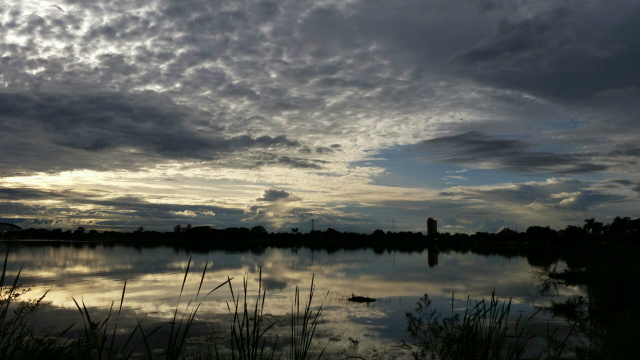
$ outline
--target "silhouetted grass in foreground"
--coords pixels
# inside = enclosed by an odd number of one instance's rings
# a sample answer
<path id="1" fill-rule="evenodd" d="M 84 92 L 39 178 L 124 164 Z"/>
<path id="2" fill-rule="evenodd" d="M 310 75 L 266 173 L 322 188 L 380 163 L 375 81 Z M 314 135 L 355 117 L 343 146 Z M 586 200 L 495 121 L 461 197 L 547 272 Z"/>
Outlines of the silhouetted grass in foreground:
<path id="1" fill-rule="evenodd" d="M 303 299 L 297 287 L 291 310 L 289 344 L 279 349 L 278 335 L 271 335 L 275 322 L 269 322 L 264 313 L 266 291 L 262 285 L 262 271 L 259 277 L 258 293 L 252 306 L 249 296 L 248 280 L 244 279 L 241 292 L 234 291 L 230 277 L 204 294 L 202 290 L 208 264 L 204 266 L 195 298 L 189 301 L 185 309 L 179 310 L 184 288 L 191 269 L 191 258 L 186 268 L 177 303 L 169 322 L 149 328 L 144 322 L 146 316 L 136 316 L 136 325 L 124 338 L 116 339 L 128 285 L 125 280 L 118 306 L 111 305 L 106 316 L 98 320 L 83 302 L 74 301 L 82 320 L 83 329 L 78 337 L 73 338 L 68 334 L 73 325 L 56 334 L 37 332 L 30 327 L 28 322 L 43 304 L 46 293 L 36 300 L 21 301 L 19 297 L 29 291 L 19 286 L 20 270 L 11 284 L 6 284 L 8 251 L 0 279 L 0 359 L 91 359 L 106 360 L 143 358 L 174 360 L 183 359 L 198 360 L 219 359 L 242 360 L 273 359 L 306 360 L 322 358 L 326 350 L 313 343 L 323 308 L 323 303 L 316 310 L 312 306 L 315 289 L 312 277 L 308 298 Z M 418 303 L 414 313 L 407 313 L 407 330 L 414 342 L 406 345 L 414 359 L 443 360 L 510 360 L 523 359 L 531 341 L 537 339 L 548 343 L 535 358 L 549 360 L 564 359 L 574 355 L 567 340 L 576 333 L 573 326 L 565 337 L 557 338 L 555 331 L 533 332 L 525 329 L 526 324 L 536 313 L 527 318 L 510 319 L 511 300 L 505 301 L 492 294 L 491 299 L 472 302 L 467 298 L 467 307 L 463 314 L 454 314 L 452 298 L 452 316 L 445 317 L 439 312 L 431 308 L 431 301 L 426 294 Z M 229 339 L 219 343 L 213 335 L 205 345 L 195 349 L 188 349 L 186 344 L 200 308 L 208 296 L 227 285 L 232 299 L 226 304 L 231 319 L 228 331 Z M 151 348 L 150 339 L 158 335 L 160 328 L 168 328 L 168 336 L 161 351 Z M 364 358 L 356 353 L 340 352 L 341 358 Z M 382 359 L 386 355 L 375 351 L 369 358 Z"/>
<path id="2" fill-rule="evenodd" d="M 539 351 L 535 359 L 553 360 L 567 358 L 570 348 L 569 339 L 575 333 L 573 328 L 562 338 L 556 337 L 555 331 L 537 332 L 525 329 L 526 325 L 540 310 L 526 318 L 521 314 L 514 320 L 510 319 L 511 307 L 511 300 L 501 300 L 493 292 L 489 300 L 483 299 L 474 303 L 469 299 L 462 317 L 453 311 L 454 300 L 452 295 L 452 316 L 445 317 L 438 311 L 431 308 L 431 301 L 428 295 L 424 295 L 417 304 L 415 312 L 405 314 L 408 322 L 407 331 L 414 341 L 411 346 L 413 359 L 446 360 L 473 359 L 478 360 L 513 360 L 524 359 L 528 346 L 533 339 L 547 340 L 547 346 Z"/>
<path id="3" fill-rule="evenodd" d="M 190 273 L 191 261 L 190 257 L 184 276 L 177 303 L 171 321 L 151 328 L 144 326 L 145 315 L 140 317 L 134 312 L 137 324 L 121 344 L 115 340 L 126 294 L 126 280 L 123 286 L 120 302 L 116 312 L 113 301 L 105 318 L 96 319 L 84 302 L 73 299 L 82 320 L 83 328 L 81 335 L 74 339 L 66 336 L 74 324 L 55 335 L 35 331 L 27 324 L 43 303 L 46 293 L 34 301 L 21 301 L 19 297 L 30 290 L 19 285 L 20 270 L 11 284 L 5 285 L 9 252 L 7 251 L 0 281 L 0 359 L 105 359 L 109 360 L 138 358 L 174 360 L 181 359 L 221 359 L 244 360 L 281 358 L 284 352 L 288 360 L 321 359 L 325 349 L 314 351 L 313 340 L 322 311 L 323 304 L 316 309 L 312 307 L 315 289 L 313 277 L 306 302 L 302 302 L 300 290 L 296 288 L 290 320 L 290 344 L 288 349 L 278 349 L 278 335 L 271 341 L 267 334 L 275 324 L 266 322 L 263 311 L 267 293 L 262 286 L 262 275 L 260 270 L 258 294 L 254 305 L 250 306 L 248 280 L 244 278 L 242 292 L 235 292 L 230 278 L 215 287 L 202 297 L 201 293 L 208 265 L 204 267 L 195 299 L 190 300 L 184 310 L 179 310 L 185 284 Z M 230 326 L 230 339 L 228 344 L 218 344 L 213 336 L 206 346 L 194 351 L 187 351 L 185 344 L 202 304 L 213 292 L 228 284 L 232 301 L 226 305 L 232 318 Z M 149 340 L 163 327 L 170 328 L 163 352 L 152 351 Z"/>

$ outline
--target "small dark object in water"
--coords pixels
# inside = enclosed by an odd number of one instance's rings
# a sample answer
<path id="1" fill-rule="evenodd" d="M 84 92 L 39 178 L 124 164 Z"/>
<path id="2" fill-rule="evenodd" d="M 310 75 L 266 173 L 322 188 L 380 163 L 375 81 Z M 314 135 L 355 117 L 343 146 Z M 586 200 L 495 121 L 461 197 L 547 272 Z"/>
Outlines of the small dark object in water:
<path id="1" fill-rule="evenodd" d="M 356 296 L 352 294 L 352 296 L 346 300 L 353 302 L 364 303 L 368 303 L 375 302 L 376 300 L 376 299 L 368 297 L 362 296 Z"/>

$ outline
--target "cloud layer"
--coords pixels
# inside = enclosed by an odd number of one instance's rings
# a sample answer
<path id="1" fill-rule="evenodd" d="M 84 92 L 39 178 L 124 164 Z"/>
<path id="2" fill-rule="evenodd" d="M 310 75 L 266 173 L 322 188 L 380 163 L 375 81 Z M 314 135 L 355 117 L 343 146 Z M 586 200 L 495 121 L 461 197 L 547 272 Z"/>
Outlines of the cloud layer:
<path id="1" fill-rule="evenodd" d="M 419 142 L 412 147 L 414 151 L 425 154 L 424 159 L 430 161 L 438 161 L 466 166 L 498 168 L 519 172 L 543 171 L 568 174 L 573 173 L 586 173 L 606 170 L 606 166 L 594 162 L 594 154 L 581 154 L 571 153 L 559 154 L 551 152 L 533 151 L 531 144 L 520 140 L 493 138 L 482 133 L 474 131 L 452 136 L 445 136 Z"/>
<path id="2" fill-rule="evenodd" d="M 640 71 L 640 5 L 636 0 L 606 1 L 407 0 L 400 5 L 390 1 L 208 1 L 40 0 L 0 4 L 0 159 L 1 218 L 10 221 L 51 221 L 62 218 L 69 223 L 95 222 L 107 227 L 125 228 L 139 222 L 167 229 L 185 217 L 200 222 L 224 224 L 222 213 L 233 214 L 227 224 L 263 223 L 281 228 L 303 224 L 313 217 L 339 227 L 364 230 L 381 227 L 397 214 L 413 220 L 407 227 L 419 230 L 428 209 L 414 205 L 427 200 L 443 204 L 433 212 L 450 219 L 462 219 L 467 209 L 489 195 L 466 191 L 463 195 L 430 178 L 464 182 L 469 189 L 488 185 L 474 171 L 493 171 L 491 186 L 509 188 L 566 176 L 581 184 L 519 205 L 529 207 L 509 222 L 523 226 L 547 219 L 543 209 L 553 208 L 566 223 L 594 211 L 604 216 L 637 215 L 639 163 Z M 498 213 L 520 195 L 508 191 L 494 203 L 484 202 L 484 213 Z M 508 219 L 486 214 L 473 220 L 493 226 Z M 91 212 L 108 206 L 113 215 L 101 223 Z M 403 204 L 393 214 L 385 210 L 385 204 Z M 450 174 L 463 166 L 470 171 L 462 177 Z M 394 163 L 376 165 L 390 153 Z M 438 193 L 457 193 L 457 197 L 439 199 Z M 80 202 L 87 193 L 91 202 Z"/>

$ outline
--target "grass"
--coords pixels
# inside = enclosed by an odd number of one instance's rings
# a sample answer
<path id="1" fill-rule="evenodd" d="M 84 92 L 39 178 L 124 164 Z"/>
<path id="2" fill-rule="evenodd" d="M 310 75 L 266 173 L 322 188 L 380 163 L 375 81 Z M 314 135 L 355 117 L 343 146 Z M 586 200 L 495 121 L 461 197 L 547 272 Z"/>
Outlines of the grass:
<path id="1" fill-rule="evenodd" d="M 227 304 L 233 319 L 231 325 L 231 352 L 229 358 L 235 360 L 274 359 L 277 343 L 277 335 L 271 347 L 270 352 L 266 347 L 267 341 L 266 334 L 276 323 L 265 324 L 264 311 L 264 307 L 266 296 L 266 291 L 262 286 L 262 272 L 260 268 L 258 293 L 252 312 L 247 299 L 248 287 L 248 283 L 246 279 L 243 282 L 243 300 L 241 306 L 241 293 L 235 295 L 230 281 L 229 286 L 233 302 L 232 304 L 233 308 Z M 220 353 L 216 350 L 216 357 Z"/>
<path id="2" fill-rule="evenodd" d="M 536 311 L 526 318 L 521 314 L 514 320 L 510 319 L 512 301 L 500 299 L 492 292 L 491 299 L 472 302 L 468 297 L 466 309 L 462 315 L 454 313 L 454 298 L 452 293 L 451 308 L 451 316 L 445 317 L 438 311 L 431 308 L 431 300 L 426 294 L 418 301 L 415 313 L 406 313 L 408 324 L 407 331 L 414 341 L 410 346 L 414 359 L 437 360 L 459 360 L 463 359 L 486 360 L 517 360 L 524 359 L 526 350 L 533 339 L 545 340 L 547 345 L 534 359 L 556 360 L 567 358 L 570 337 L 575 334 L 575 327 L 571 327 L 568 333 L 563 337 L 557 336 L 557 330 L 547 329 L 547 333 L 527 331 L 524 326 L 541 310 Z"/>
<path id="3" fill-rule="evenodd" d="M 65 347 L 71 342 L 63 337 L 70 328 L 64 330 L 56 336 L 49 334 L 42 334 L 36 335 L 27 325 L 29 320 L 42 305 L 47 292 L 37 299 L 29 301 L 19 301 L 19 298 L 30 290 L 21 287 L 18 283 L 22 268 L 18 272 L 12 284 L 5 284 L 9 251 L 6 252 L 0 282 L 0 359 L 33 359 L 42 358 L 44 354 L 60 357 L 65 355 Z"/>
<path id="4" fill-rule="evenodd" d="M 307 297 L 296 287 L 290 314 L 288 345 L 279 345 L 279 334 L 273 334 L 276 322 L 269 321 L 264 312 L 267 293 L 262 284 L 262 270 L 260 269 L 257 294 L 254 300 L 250 299 L 248 280 L 244 278 L 239 292 L 234 288 L 230 277 L 208 291 L 202 291 L 209 263 L 203 268 L 195 298 L 188 301 L 185 308 L 180 311 L 185 285 L 191 273 L 191 257 L 187 265 L 175 308 L 169 321 L 163 324 L 150 327 L 145 324 L 146 315 L 139 316 L 133 311 L 137 324 L 123 337 L 116 340 L 123 313 L 127 288 L 125 280 L 118 304 L 112 302 L 106 315 L 98 320 L 84 302 L 73 299 L 82 322 L 81 335 L 73 337 L 69 333 L 75 323 L 55 334 L 35 331 L 28 323 L 44 305 L 47 292 L 35 300 L 23 301 L 19 298 L 30 290 L 19 285 L 21 268 L 11 283 L 6 283 L 9 252 L 7 250 L 0 279 L 0 359 L 70 359 L 125 360 L 137 358 L 172 360 L 269 360 L 285 358 L 289 360 L 319 360 L 324 356 L 328 343 L 321 347 L 314 341 L 323 311 L 324 299 L 319 307 L 314 307 L 315 287 L 313 276 Z M 427 294 L 418 302 L 415 312 L 407 313 L 407 331 L 413 340 L 409 346 L 414 359 L 437 360 L 523 360 L 528 343 L 537 337 L 547 341 L 548 346 L 540 352 L 537 359 L 555 360 L 565 358 L 573 328 L 565 338 L 558 339 L 555 332 L 550 330 L 545 334 L 526 331 L 524 326 L 533 317 L 510 319 L 511 300 L 501 300 L 493 293 L 490 299 L 473 302 L 467 298 L 467 307 L 463 314 L 455 314 L 453 294 L 451 315 L 446 317 L 432 308 L 430 299 Z M 228 287 L 231 299 L 226 303 L 230 318 L 225 340 L 219 341 L 214 330 L 203 346 L 193 349 L 187 348 L 187 340 L 193 329 L 200 308 L 210 295 L 224 286 Z M 169 334 L 164 337 L 164 348 L 160 351 L 152 350 L 151 341 L 163 330 Z M 354 351 L 338 353 L 345 359 L 365 359 Z M 386 353 L 374 351 L 371 359 L 384 359 Z"/>
<path id="5" fill-rule="evenodd" d="M 241 360 L 280 359 L 285 352 L 289 360 L 311 360 L 314 352 L 313 340 L 322 311 L 322 304 L 315 311 L 312 305 L 315 290 L 313 277 L 306 303 L 301 303 L 301 295 L 297 286 L 292 307 L 289 349 L 278 349 L 278 335 L 268 336 L 275 324 L 266 322 L 264 311 L 266 292 L 262 285 L 262 272 L 260 268 L 258 292 L 254 305 L 250 305 L 248 280 L 244 278 L 241 292 L 236 292 L 232 285 L 232 278 L 228 278 L 203 295 L 202 290 L 209 262 L 204 266 L 195 298 L 188 301 L 184 310 L 180 311 L 184 288 L 191 269 L 191 257 L 187 263 L 177 303 L 169 322 L 149 328 L 144 323 L 146 315 L 140 316 L 133 312 L 137 325 L 129 332 L 124 341 L 116 341 L 125 301 L 127 282 L 124 283 L 118 306 L 113 301 L 105 317 L 96 319 L 84 302 L 73 299 L 82 322 L 81 336 L 74 338 L 67 334 L 74 324 L 56 334 L 37 332 L 30 327 L 29 321 L 44 304 L 47 291 L 37 300 L 23 301 L 19 298 L 31 289 L 20 286 L 19 281 L 22 269 L 19 270 L 12 283 L 6 285 L 9 251 L 6 252 L 0 281 L 0 359 L 70 359 L 125 360 L 133 358 L 161 359 L 166 360 L 191 359 L 195 360 L 222 359 Z M 226 304 L 232 319 L 229 331 L 229 344 L 218 344 L 212 336 L 205 347 L 191 351 L 187 349 L 186 344 L 201 306 L 211 294 L 227 284 L 232 300 Z M 160 352 L 152 351 L 150 341 L 163 328 L 168 328 L 168 336 L 165 342 L 165 348 Z M 324 352 L 323 348 L 315 358 L 320 359 Z"/>
<path id="6" fill-rule="evenodd" d="M 292 307 L 291 318 L 291 345 L 289 355 L 289 360 L 309 360 L 313 358 L 312 353 L 312 341 L 317 329 L 318 321 L 322 312 L 324 302 L 328 294 L 328 291 L 318 310 L 314 313 L 311 307 L 315 290 L 314 285 L 314 278 L 313 276 L 309 292 L 309 296 L 302 311 L 300 306 L 301 302 L 300 292 L 298 287 L 296 287 L 294 299 Z M 326 345 L 318 354 L 317 359 L 320 359 L 326 349 Z"/>

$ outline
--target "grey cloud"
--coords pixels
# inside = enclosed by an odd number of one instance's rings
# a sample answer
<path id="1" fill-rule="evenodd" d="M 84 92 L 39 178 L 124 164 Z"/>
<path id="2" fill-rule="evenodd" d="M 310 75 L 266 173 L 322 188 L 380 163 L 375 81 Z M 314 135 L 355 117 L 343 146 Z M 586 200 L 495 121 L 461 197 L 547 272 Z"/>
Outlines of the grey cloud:
<path id="1" fill-rule="evenodd" d="M 212 168 L 218 168 L 222 167 L 248 169 L 258 169 L 268 167 L 283 167 L 297 169 L 302 169 L 317 170 L 322 169 L 322 165 L 329 163 L 320 159 L 297 157 L 282 155 L 278 152 L 262 150 L 263 151 L 248 151 L 244 153 L 233 153 L 234 156 L 220 156 L 220 158 L 212 161 L 201 163 L 201 166 L 208 166 Z M 279 149 L 267 149 L 277 151 Z M 232 155 L 230 154 L 222 154 L 225 155 Z"/>
<path id="2" fill-rule="evenodd" d="M 498 23 L 496 33 L 493 37 L 482 39 L 479 43 L 472 47 L 454 55 L 453 60 L 469 64 L 484 62 L 512 57 L 524 52 L 530 51 L 549 42 L 545 39 L 553 24 L 560 21 L 568 15 L 569 11 L 566 7 L 559 7 L 550 14 L 543 16 L 539 16 L 513 23 L 504 18 Z"/>
<path id="3" fill-rule="evenodd" d="M 606 166 L 600 164 L 592 163 L 592 158 L 587 154 L 576 154 L 572 153 L 562 154 L 532 150 L 532 145 L 523 141 L 511 139 L 501 139 L 493 137 L 475 131 L 451 136 L 446 136 L 423 141 L 415 144 L 411 150 L 424 155 L 424 160 L 429 160 L 469 166 L 491 167 L 519 172 L 548 171 L 559 173 L 586 173 L 606 170 Z"/>
<path id="4" fill-rule="evenodd" d="M 336 151 L 340 151 L 343 147 L 339 144 L 333 144 L 328 147 L 326 146 L 319 146 L 315 148 L 315 153 L 323 155 L 326 155 L 334 153 Z M 304 146 L 297 150 L 301 153 L 306 154 L 312 154 L 314 151 L 308 147 Z"/>
<path id="5" fill-rule="evenodd" d="M 5 93 L 0 95 L 0 118 L 19 121 L 22 128 L 31 125 L 41 126 L 47 133 L 55 135 L 55 141 L 63 145 L 93 151 L 122 146 L 138 147 L 169 156 L 205 158 L 208 151 L 232 151 L 235 147 L 272 146 L 298 146 L 297 142 L 288 140 L 284 135 L 274 137 L 264 136 L 254 139 L 246 135 L 227 139 L 222 138 L 211 129 L 197 130 L 189 127 L 188 120 L 193 116 L 189 111 L 174 104 L 169 99 L 152 94 L 123 96 L 115 93 L 104 93 L 92 95 L 60 95 L 54 94 L 24 95 Z"/>
<path id="6" fill-rule="evenodd" d="M 607 1 L 593 1 L 588 4 L 567 2 L 556 2 L 551 9 L 541 4 L 538 11 L 533 7 L 533 15 L 520 17 L 517 10 L 504 11 L 493 35 L 485 37 L 474 45 L 457 53 L 451 60 L 459 64 L 463 73 L 489 84 L 528 91 L 544 97 L 561 101 L 587 101 L 596 93 L 604 90 L 637 86 L 640 82 L 640 70 L 631 64 L 640 63 L 640 26 L 636 20 L 640 8 L 635 1 L 623 1 L 612 7 Z"/>
<path id="7" fill-rule="evenodd" d="M 240 153 L 253 149 L 274 150 L 300 146 L 297 141 L 288 139 L 285 135 L 252 137 L 248 135 L 225 137 L 218 127 L 206 120 L 207 114 L 195 114 L 189 109 L 173 104 L 170 99 L 151 93 L 126 96 L 110 93 L 65 95 L 59 94 L 27 94 L 0 93 L 0 127 L 4 130 L 2 146 L 8 154 L 15 153 L 25 160 L 29 152 L 35 152 L 34 156 L 41 156 L 44 166 L 47 162 L 61 165 L 64 161 L 55 157 L 64 152 L 71 157 L 70 162 L 77 161 L 79 167 L 94 168 L 98 166 L 85 163 L 82 159 L 84 153 L 109 152 L 114 155 L 123 150 L 130 153 L 128 157 L 140 158 L 136 162 L 152 161 L 154 157 L 174 159 L 213 160 L 226 153 Z M 284 158 L 275 162 L 300 167 L 315 167 L 303 159 Z M 61 146 L 61 151 L 41 151 L 46 146 L 52 147 Z M 25 147 L 17 153 L 16 146 Z M 117 157 L 113 157 L 110 165 L 117 161 Z M 73 149 L 81 151 L 73 155 Z M 133 153 L 126 149 L 137 149 Z M 3 162 L 11 162 L 6 157 Z M 197 123 L 206 125 L 196 127 Z"/>
<path id="8" fill-rule="evenodd" d="M 607 181 L 610 183 L 618 184 L 611 187 L 619 187 L 616 185 L 621 185 L 622 187 L 626 187 L 638 193 L 640 193 L 640 182 L 628 180 L 626 179 L 614 179 Z"/>
<path id="9" fill-rule="evenodd" d="M 618 146 L 618 148 L 610 152 L 610 155 L 615 156 L 625 156 L 640 157 L 640 146 L 638 146 L 631 144 L 628 144 L 624 145 Z"/>
<path id="10" fill-rule="evenodd" d="M 329 154 L 334 152 L 335 151 L 331 148 L 327 147 L 318 147 L 315 149 L 316 153 L 323 154 Z"/>
<path id="11" fill-rule="evenodd" d="M 611 2 L 474 0 L 409 0 L 398 3 L 384 0 L 308 3 L 297 1 L 125 1 L 63 1 L 62 9 L 29 7 L 25 1 L 4 4 L 0 66 L 0 130 L 1 176 L 18 172 L 82 169 L 135 169 L 177 159 L 214 167 L 256 168 L 273 166 L 315 170 L 322 168 L 330 155 L 337 156 L 339 148 L 328 143 L 345 143 L 345 154 L 351 156 L 418 141 L 436 134 L 467 133 L 467 137 L 439 141 L 446 151 L 440 152 L 427 142 L 419 143 L 431 160 L 469 163 L 520 172 L 588 173 L 596 171 L 637 172 L 637 163 L 616 163 L 620 157 L 637 157 L 639 67 L 638 2 L 633 0 Z M 535 141 L 503 140 L 481 134 L 470 140 L 468 132 L 480 129 L 487 134 L 539 134 Z M 548 134 L 561 141 L 564 154 L 538 149 Z M 550 129 L 549 125 L 575 118 L 582 126 L 574 129 Z"/>
<path id="12" fill-rule="evenodd" d="M 17 187 L 15 188 L 0 188 L 0 199 L 5 200 L 33 200 L 55 198 L 65 198 L 65 194 L 46 191 L 30 188 L 21 188 Z"/>
<path id="13" fill-rule="evenodd" d="M 630 29 L 617 29 L 613 22 L 599 18 L 602 8 L 610 19 L 628 20 L 636 7 L 632 2 L 622 2 L 629 11 L 622 12 L 597 1 L 588 7 L 566 2 L 534 5 L 501 1 L 405 1 L 401 7 L 387 1 L 375 0 L 340 4 L 324 3 L 311 9 L 299 2 L 233 2 L 233 6 L 205 1 L 161 2 L 155 8 L 143 2 L 69 2 L 75 17 L 53 13 L 43 18 L 49 24 L 58 21 L 75 26 L 82 19 L 90 28 L 81 41 L 68 41 L 76 48 L 64 57 L 41 56 L 37 45 L 17 47 L 6 67 L 1 69 L 6 78 L 15 76 L 12 85 L 37 86 L 52 82 L 43 76 L 31 76 L 21 70 L 29 60 L 47 58 L 44 74 L 62 82 L 96 84 L 129 92 L 139 87 L 154 86 L 171 89 L 172 94 L 192 98 L 200 106 L 210 107 L 218 114 L 240 113 L 247 118 L 263 114 L 316 113 L 325 126 L 292 115 L 288 120 L 296 131 L 307 133 L 318 130 L 339 133 L 349 126 L 343 121 L 347 112 L 372 113 L 380 116 L 418 114 L 424 111 L 425 94 L 435 94 L 433 84 L 456 81 L 462 78 L 485 81 L 499 88 L 512 88 L 520 83 L 525 90 L 573 92 L 596 90 L 591 86 L 583 86 L 582 82 L 603 83 L 598 88 L 624 87 L 626 82 L 594 75 L 601 61 L 608 64 L 618 53 L 633 52 L 634 42 L 621 34 Z M 332 96 L 344 96 L 343 85 L 353 89 L 346 106 L 327 103 Z M 241 127 L 244 132 L 254 126 L 262 130 L 280 127 L 277 121 L 268 120 Z M 108 60 L 96 67 L 85 62 L 79 54 L 87 53 Z M 116 49 L 114 53 L 105 54 L 96 38 L 108 42 Z M 596 56 L 595 50 L 619 49 L 609 58 Z M 585 53 L 590 56 L 576 56 L 588 69 L 581 71 L 570 55 Z M 227 106 L 222 100 L 245 101 L 242 106 Z M 599 38 L 589 36 L 586 27 L 596 27 Z M 444 97 L 428 103 L 430 108 L 449 96 L 443 93 Z M 81 14 L 94 15 L 101 21 L 91 21 Z M 233 127 L 234 121 L 225 118 L 226 126 Z M 80 36 L 79 31 L 65 30 L 73 36 Z M 623 27 L 634 22 L 614 22 Z M 56 29 L 52 36 L 61 37 L 61 32 Z M 567 63 L 568 75 L 560 67 Z M 580 24 L 583 18 L 589 20 L 589 24 Z M 535 73 L 535 78 L 521 79 Z M 569 89 L 567 84 L 580 84 Z M 463 109 L 472 104 L 459 104 Z M 54 61 L 62 65 L 54 69 Z M 136 49 L 132 56 L 127 49 Z M 566 81 L 570 77 L 581 81 Z M 541 57 L 544 61 L 531 61 Z"/>
<path id="14" fill-rule="evenodd" d="M 311 154 L 312 152 L 312 151 L 309 147 L 303 146 L 305 147 L 301 147 L 298 151 L 301 153 L 306 154 Z"/>
<path id="15" fill-rule="evenodd" d="M 504 8 L 504 2 L 497 0 L 469 0 L 474 3 L 478 6 L 478 7 L 484 11 L 488 11 L 502 9 Z"/>
<path id="16" fill-rule="evenodd" d="M 609 181 L 611 182 L 622 185 L 629 186 L 633 185 L 635 183 L 629 180 L 623 179 L 614 179 Z"/>
<path id="17" fill-rule="evenodd" d="M 606 194 L 600 193 L 596 191 L 586 190 L 571 194 L 558 194 L 556 199 L 560 198 L 561 199 L 558 203 L 551 202 L 551 205 L 557 208 L 559 207 L 564 208 L 569 210 L 584 211 L 588 210 L 591 207 L 599 205 L 604 203 L 625 200 L 624 196 Z"/>
<path id="18" fill-rule="evenodd" d="M 172 224 L 186 220 L 180 213 L 192 213 L 196 216 L 188 217 L 189 221 L 223 227 L 242 224 L 245 210 L 215 206 L 172 204 L 156 204 L 134 196 L 124 196 L 112 198 L 106 198 L 103 193 L 92 192 L 57 191 L 48 191 L 24 187 L 15 189 L 11 188 L 0 188 L 0 219 L 7 220 L 26 226 L 71 227 L 84 224 L 102 228 L 120 229 L 131 230 L 143 224 L 151 229 L 168 230 Z M 37 206 L 21 203 L 30 200 L 56 200 L 57 203 Z M 211 212 L 216 213 L 215 217 L 208 216 Z"/>
<path id="19" fill-rule="evenodd" d="M 280 190 L 270 189 L 264 191 L 261 197 L 256 199 L 258 201 L 266 201 L 271 202 L 280 200 L 287 199 L 292 195 L 284 190 Z"/>
<path id="20" fill-rule="evenodd" d="M 318 160 L 310 160 L 298 158 L 295 158 L 287 156 L 280 156 L 276 161 L 276 163 L 286 165 L 294 168 L 319 169 L 323 168 L 319 164 L 327 163 L 326 161 Z"/>
<path id="21" fill-rule="evenodd" d="M 532 209 L 541 211 L 545 208 L 568 211 L 585 211 L 591 207 L 607 203 L 627 200 L 624 196 L 609 194 L 590 188 L 591 183 L 568 179 L 551 179 L 545 182 L 536 182 L 490 187 L 461 187 L 454 191 L 449 191 L 455 196 L 460 196 L 467 200 L 475 199 L 500 204 L 511 204 L 521 206 L 527 206 Z"/>

